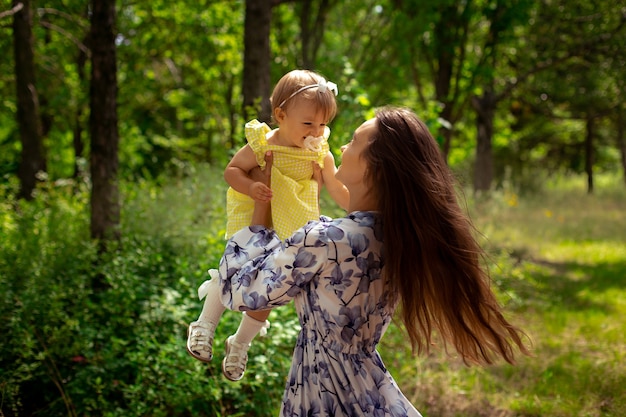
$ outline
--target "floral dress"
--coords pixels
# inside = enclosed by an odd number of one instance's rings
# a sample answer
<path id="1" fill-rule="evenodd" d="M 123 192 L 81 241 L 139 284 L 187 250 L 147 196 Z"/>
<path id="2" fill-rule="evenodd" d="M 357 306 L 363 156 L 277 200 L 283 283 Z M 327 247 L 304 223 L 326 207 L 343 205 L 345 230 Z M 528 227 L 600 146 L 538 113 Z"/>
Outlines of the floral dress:
<path id="1" fill-rule="evenodd" d="M 281 416 L 297 417 L 312 416 L 405 416 L 416 417 L 421 415 L 401 392 L 376 350 L 377 345 L 389 324 L 395 307 L 383 283 L 382 274 L 382 229 L 374 212 L 353 212 L 346 217 L 333 220 L 323 217 L 318 221 L 311 221 L 282 243 L 273 231 L 261 226 L 249 226 L 235 233 L 228 242 L 219 269 L 222 302 L 228 308 L 239 311 L 258 310 L 284 305 L 294 300 L 301 327 L 294 353 L 281 408 Z"/>

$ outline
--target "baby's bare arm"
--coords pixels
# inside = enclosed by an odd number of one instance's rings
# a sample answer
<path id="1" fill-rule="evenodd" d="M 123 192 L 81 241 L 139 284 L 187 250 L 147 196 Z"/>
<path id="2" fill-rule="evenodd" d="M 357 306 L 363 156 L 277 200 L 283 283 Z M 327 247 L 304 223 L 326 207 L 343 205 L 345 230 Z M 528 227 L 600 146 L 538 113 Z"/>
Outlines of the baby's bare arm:
<path id="1" fill-rule="evenodd" d="M 265 202 L 270 201 L 272 194 L 271 189 L 262 182 L 256 181 L 250 177 L 251 170 L 258 167 L 255 155 L 248 144 L 239 150 L 231 160 L 224 171 L 224 177 L 226 181 L 234 190 L 247 195 L 256 201 Z"/>
<path id="2" fill-rule="evenodd" d="M 330 195 L 333 199 L 342 209 L 347 210 L 349 203 L 349 192 L 343 183 L 336 179 L 335 175 L 337 170 L 333 155 L 329 152 L 324 160 L 324 167 L 321 172 L 324 185 L 325 185 Z"/>

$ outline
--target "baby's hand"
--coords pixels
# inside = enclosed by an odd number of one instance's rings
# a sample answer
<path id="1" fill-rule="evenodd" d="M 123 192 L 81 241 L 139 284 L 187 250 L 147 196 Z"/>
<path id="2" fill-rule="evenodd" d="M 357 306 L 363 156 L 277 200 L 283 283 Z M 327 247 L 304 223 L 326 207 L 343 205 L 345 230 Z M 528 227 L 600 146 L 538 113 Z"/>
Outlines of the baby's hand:
<path id="1" fill-rule="evenodd" d="M 251 184 L 249 188 L 249 195 L 253 200 L 261 202 L 269 202 L 272 197 L 272 190 L 266 185 L 258 181 Z"/>
<path id="2" fill-rule="evenodd" d="M 314 161 L 313 163 L 312 161 L 313 167 L 313 180 L 315 180 L 318 184 L 318 195 L 323 185 L 323 180 L 322 169 L 318 163 Z"/>

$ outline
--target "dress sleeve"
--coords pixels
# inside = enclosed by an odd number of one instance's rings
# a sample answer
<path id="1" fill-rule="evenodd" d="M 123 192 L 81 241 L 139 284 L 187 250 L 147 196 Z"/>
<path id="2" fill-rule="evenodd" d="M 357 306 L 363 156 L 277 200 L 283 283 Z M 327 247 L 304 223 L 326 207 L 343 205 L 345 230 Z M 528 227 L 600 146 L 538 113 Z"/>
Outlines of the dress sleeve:
<path id="1" fill-rule="evenodd" d="M 263 169 L 265 165 L 264 154 L 268 144 L 266 135 L 271 131 L 268 125 L 257 120 L 253 119 L 245 124 L 245 131 L 246 139 L 250 147 L 253 151 L 256 157 L 258 165 Z"/>
<path id="2" fill-rule="evenodd" d="M 235 233 L 227 243 L 225 251 L 220 263 L 219 271 L 222 302 L 228 309 L 241 311 L 254 310 L 264 310 L 289 303 L 311 280 L 322 268 L 327 256 L 326 246 L 317 236 L 315 229 L 315 222 L 310 222 L 283 243 L 275 232 L 262 226 L 249 226 Z"/>

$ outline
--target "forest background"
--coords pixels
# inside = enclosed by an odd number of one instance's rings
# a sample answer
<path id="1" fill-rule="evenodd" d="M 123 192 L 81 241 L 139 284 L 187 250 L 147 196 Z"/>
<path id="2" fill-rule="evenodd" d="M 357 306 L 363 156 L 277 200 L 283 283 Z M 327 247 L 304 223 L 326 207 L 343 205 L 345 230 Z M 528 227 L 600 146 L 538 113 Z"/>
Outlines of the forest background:
<path id="1" fill-rule="evenodd" d="M 626 412 L 624 356 L 624 278 L 626 274 L 626 143 L 624 136 L 626 62 L 626 7 L 619 1 L 486 0 L 474 1 L 359 0 L 133 1 L 24 1 L 0 2 L 0 286 L 0 416 L 61 415 L 276 415 L 298 323 L 291 307 L 273 313 L 271 339 L 253 347 L 249 375 L 238 385 L 221 379 L 218 362 L 207 367 L 194 362 L 184 351 L 186 325 L 199 311 L 193 293 L 223 249 L 224 207 L 222 169 L 243 140 L 243 124 L 253 116 L 269 122 L 268 98 L 273 84 L 292 68 L 311 68 L 339 85 L 339 114 L 332 123 L 331 148 L 340 160 L 339 146 L 349 140 L 354 129 L 383 104 L 410 106 L 427 122 L 468 196 L 468 208 L 489 240 L 485 242 L 493 256 L 494 280 L 503 300 L 531 328 L 538 355 L 521 366 L 468 370 L 446 357 L 411 358 L 400 328 L 392 327 L 381 351 L 405 392 L 426 416 L 621 416 Z M 225 317 L 216 341 L 235 328 L 236 317 Z M 324 214 L 339 215 L 340 211 L 323 195 Z"/>

